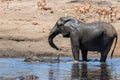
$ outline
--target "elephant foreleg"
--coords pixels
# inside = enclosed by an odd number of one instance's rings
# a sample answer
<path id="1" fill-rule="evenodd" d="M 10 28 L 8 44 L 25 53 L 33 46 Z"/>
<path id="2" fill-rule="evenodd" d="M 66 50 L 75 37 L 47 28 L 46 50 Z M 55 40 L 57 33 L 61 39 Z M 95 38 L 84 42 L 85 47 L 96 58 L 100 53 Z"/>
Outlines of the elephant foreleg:
<path id="1" fill-rule="evenodd" d="M 79 49 L 78 45 L 74 45 L 74 42 L 72 45 L 72 49 L 73 57 L 75 61 L 79 61 Z"/>
<path id="2" fill-rule="evenodd" d="M 75 39 L 73 35 L 73 39 L 71 36 L 71 45 L 72 49 L 73 57 L 75 61 L 79 61 L 79 42 L 76 36 Z"/>
<path id="3" fill-rule="evenodd" d="M 87 52 L 89 51 L 82 49 L 81 48 L 82 57 L 83 61 L 87 61 Z"/>
<path id="4" fill-rule="evenodd" d="M 73 57 L 75 61 L 79 61 L 79 48 L 75 48 L 73 45 L 72 49 Z"/>

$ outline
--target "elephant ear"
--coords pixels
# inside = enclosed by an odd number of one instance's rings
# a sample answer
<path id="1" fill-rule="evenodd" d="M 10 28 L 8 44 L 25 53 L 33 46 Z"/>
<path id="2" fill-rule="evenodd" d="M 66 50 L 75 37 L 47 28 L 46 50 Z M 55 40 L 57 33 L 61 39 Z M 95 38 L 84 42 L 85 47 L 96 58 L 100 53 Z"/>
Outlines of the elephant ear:
<path id="1" fill-rule="evenodd" d="M 56 24 L 59 29 L 59 26 L 64 26 L 65 23 L 70 22 L 77 22 L 75 18 L 71 17 L 60 17 L 57 22 Z"/>
<path id="2" fill-rule="evenodd" d="M 64 26 L 66 26 L 72 29 L 72 30 L 76 28 L 78 25 L 78 21 L 72 18 L 73 19 L 67 19 L 64 24 Z"/>
<path id="3" fill-rule="evenodd" d="M 59 29 L 59 26 L 68 26 L 70 28 L 76 28 L 78 23 L 80 22 L 77 18 L 73 17 L 72 17 L 66 16 L 68 17 L 63 17 L 59 18 L 59 20 L 57 22 L 57 26 Z"/>
<path id="4" fill-rule="evenodd" d="M 63 18 L 64 20 L 63 19 L 64 23 L 71 21 L 75 23 L 78 23 L 79 20 L 77 18 L 71 17 L 65 17 Z"/>

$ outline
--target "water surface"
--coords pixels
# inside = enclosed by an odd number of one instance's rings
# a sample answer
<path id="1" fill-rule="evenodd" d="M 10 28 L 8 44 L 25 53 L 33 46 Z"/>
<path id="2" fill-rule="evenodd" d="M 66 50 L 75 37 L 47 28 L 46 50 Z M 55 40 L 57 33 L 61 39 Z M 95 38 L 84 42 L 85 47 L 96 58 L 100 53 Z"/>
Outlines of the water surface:
<path id="1" fill-rule="evenodd" d="M 23 62 L 24 60 L 24 58 L 0 58 L 0 77 L 7 78 L 14 78 L 16 79 L 20 77 L 21 76 L 25 77 L 25 76 L 29 75 L 33 75 L 37 76 L 36 80 L 120 80 L 120 58 L 113 58 L 112 60 L 108 58 L 106 63 L 105 64 L 101 64 L 99 61 L 99 59 L 92 58 L 86 63 L 81 62 L 77 63 L 73 63 L 72 58 L 66 57 L 64 57 L 60 58 L 60 63 L 44 62 Z"/>

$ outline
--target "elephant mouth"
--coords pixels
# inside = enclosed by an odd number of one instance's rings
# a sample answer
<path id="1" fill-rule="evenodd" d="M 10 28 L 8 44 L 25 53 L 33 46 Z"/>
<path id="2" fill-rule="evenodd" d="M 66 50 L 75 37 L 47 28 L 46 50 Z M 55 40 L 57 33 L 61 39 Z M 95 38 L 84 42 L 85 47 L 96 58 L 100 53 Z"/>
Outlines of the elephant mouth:
<path id="1" fill-rule="evenodd" d="M 67 35 L 63 35 L 63 37 L 68 38 L 70 37 L 70 34 L 65 34 Z"/>
<path id="2" fill-rule="evenodd" d="M 68 38 L 70 37 L 70 33 L 66 34 L 64 34 L 63 37 Z"/>

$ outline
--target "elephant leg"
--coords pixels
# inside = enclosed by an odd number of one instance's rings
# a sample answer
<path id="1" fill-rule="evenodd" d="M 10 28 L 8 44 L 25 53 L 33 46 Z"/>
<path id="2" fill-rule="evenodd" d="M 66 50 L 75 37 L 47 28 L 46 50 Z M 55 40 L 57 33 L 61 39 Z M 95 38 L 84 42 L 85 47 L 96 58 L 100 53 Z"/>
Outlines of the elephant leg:
<path id="1" fill-rule="evenodd" d="M 87 61 L 87 52 L 89 51 L 82 49 L 81 48 L 82 57 L 83 61 Z"/>
<path id="2" fill-rule="evenodd" d="M 75 46 L 72 45 L 72 51 L 74 60 L 79 61 L 79 47 Z"/>
<path id="3" fill-rule="evenodd" d="M 112 43 L 113 42 L 110 42 L 107 47 L 107 48 L 104 49 L 101 53 L 101 57 L 100 62 L 105 62 L 108 54 L 110 50 Z"/>
<path id="4" fill-rule="evenodd" d="M 105 62 L 108 54 L 108 51 L 104 51 L 106 52 L 102 52 L 101 55 L 100 62 Z"/>
<path id="5" fill-rule="evenodd" d="M 73 36 L 69 39 L 71 39 L 71 45 L 72 49 L 73 57 L 75 61 L 79 61 L 79 39 L 78 41 L 77 37 Z"/>

